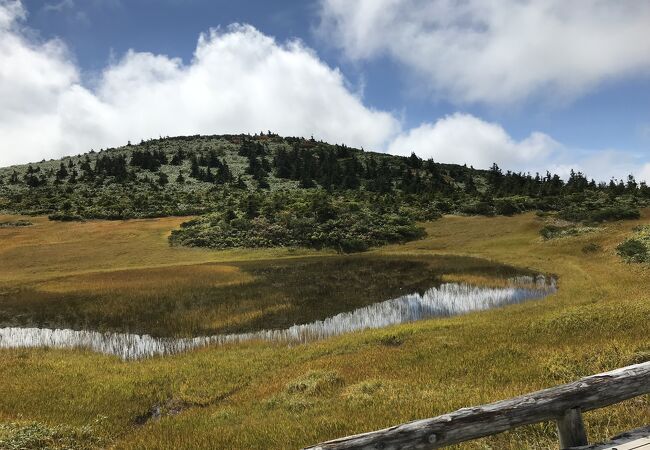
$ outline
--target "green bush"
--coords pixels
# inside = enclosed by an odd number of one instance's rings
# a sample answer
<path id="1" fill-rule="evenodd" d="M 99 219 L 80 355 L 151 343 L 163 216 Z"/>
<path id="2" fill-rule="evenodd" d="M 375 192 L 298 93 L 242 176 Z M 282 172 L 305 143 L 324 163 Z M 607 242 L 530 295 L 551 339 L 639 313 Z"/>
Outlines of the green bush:
<path id="1" fill-rule="evenodd" d="M 510 216 L 521 212 L 524 210 L 518 204 L 513 201 L 509 199 L 505 199 L 495 202 L 495 208 L 496 214 L 501 215 Z"/>
<path id="2" fill-rule="evenodd" d="M 591 220 L 595 222 L 613 221 L 620 220 L 634 220 L 640 218 L 640 212 L 637 208 L 628 206 L 612 206 L 597 210 L 592 212 L 591 216 Z"/>
<path id="3" fill-rule="evenodd" d="M 576 236 L 591 232 L 595 230 L 595 228 L 587 226 L 572 225 L 564 225 L 562 226 L 554 224 L 549 224 L 540 229 L 540 233 L 543 238 L 547 240 L 552 239 L 571 236 Z"/>
<path id="4" fill-rule="evenodd" d="M 547 225 L 540 229 L 540 233 L 543 238 L 548 240 L 558 236 L 559 232 L 563 229 L 561 227 L 554 225 Z"/>
<path id="5" fill-rule="evenodd" d="M 65 222 L 80 221 L 84 221 L 83 217 L 79 215 L 66 213 L 56 213 L 48 216 L 48 219 L 52 221 L 61 221 Z"/>
<path id="6" fill-rule="evenodd" d="M 617 246 L 617 251 L 619 255 L 629 262 L 645 262 L 650 261 L 650 255 L 647 247 L 643 241 L 634 238 L 630 238 Z"/>
<path id="7" fill-rule="evenodd" d="M 18 220 L 14 221 L 10 221 L 0 222 L 0 228 L 15 228 L 31 226 L 33 225 L 33 223 L 29 221 L 25 220 Z"/>
<path id="8" fill-rule="evenodd" d="M 563 219 L 574 222 L 591 222 L 599 223 L 608 221 L 627 220 L 633 220 L 640 218 L 640 212 L 637 207 L 626 205 L 621 205 L 595 206 L 587 205 L 585 206 L 572 204 L 560 210 L 558 216 Z"/>
<path id="9" fill-rule="evenodd" d="M 465 205 L 461 206 L 461 213 L 469 215 L 474 215 L 495 216 L 495 209 L 490 203 L 486 202 L 475 202 L 477 203 L 472 203 Z"/>
<path id="10" fill-rule="evenodd" d="M 366 251 L 371 247 L 414 240 L 424 236 L 424 230 L 415 224 L 415 218 L 405 209 L 394 210 L 378 201 L 358 201 L 342 196 L 335 196 L 319 190 L 307 191 L 283 191 L 268 195 L 249 194 L 241 199 L 238 205 L 230 209 L 222 208 L 221 212 L 209 214 L 182 224 L 181 228 L 172 232 L 170 242 L 175 245 L 221 249 L 240 247 L 256 248 L 285 246 L 289 247 L 332 248 L 345 253 Z"/>

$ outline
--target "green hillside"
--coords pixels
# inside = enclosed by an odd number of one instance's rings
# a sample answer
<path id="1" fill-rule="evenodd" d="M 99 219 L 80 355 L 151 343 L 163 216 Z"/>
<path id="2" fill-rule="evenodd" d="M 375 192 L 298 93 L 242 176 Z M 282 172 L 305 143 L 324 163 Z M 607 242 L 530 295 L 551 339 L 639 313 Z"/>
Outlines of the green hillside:
<path id="1" fill-rule="evenodd" d="M 575 172 L 565 183 L 559 176 L 505 172 L 495 165 L 489 170 L 425 161 L 415 156 L 403 157 L 365 151 L 303 138 L 281 137 L 270 132 L 257 135 L 197 136 L 162 138 L 62 159 L 0 169 L 0 210 L 9 213 L 49 216 L 51 220 L 123 219 L 174 216 L 201 216 L 176 231 L 170 240 L 176 244 L 217 248 L 290 246 L 331 247 L 346 251 L 364 250 L 369 247 L 420 238 L 424 234 L 415 222 L 433 220 L 442 214 L 491 215 L 510 215 L 530 210 L 558 211 L 562 217 L 573 222 L 595 222 L 638 217 L 638 207 L 647 204 L 650 198 L 650 188 L 633 180 L 598 184 Z"/>

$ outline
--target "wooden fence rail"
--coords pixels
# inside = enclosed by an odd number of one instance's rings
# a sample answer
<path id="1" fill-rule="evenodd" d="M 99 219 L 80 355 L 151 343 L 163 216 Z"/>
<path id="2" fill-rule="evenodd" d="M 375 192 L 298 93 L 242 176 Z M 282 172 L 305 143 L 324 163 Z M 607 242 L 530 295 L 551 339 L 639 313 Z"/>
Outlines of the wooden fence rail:
<path id="1" fill-rule="evenodd" d="M 597 409 L 645 394 L 650 393 L 650 361 L 587 377 L 575 382 L 542 390 L 514 398 L 480 406 L 465 408 L 438 417 L 414 421 L 385 429 L 334 440 L 309 447 L 304 450 L 379 450 L 434 449 L 503 432 L 521 426 L 547 421 L 556 421 L 561 449 L 588 444 L 581 412 Z"/>

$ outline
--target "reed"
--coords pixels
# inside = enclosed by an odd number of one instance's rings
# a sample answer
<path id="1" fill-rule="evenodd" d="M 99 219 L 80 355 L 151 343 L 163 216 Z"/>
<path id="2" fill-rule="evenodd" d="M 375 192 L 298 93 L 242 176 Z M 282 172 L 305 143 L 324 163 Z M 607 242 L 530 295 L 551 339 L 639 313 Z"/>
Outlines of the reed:
<path id="1" fill-rule="evenodd" d="M 66 329 L 18 328 L 14 327 L 0 328 L 0 348 L 24 348 L 87 349 L 100 353 L 118 356 L 126 360 L 174 354 L 202 347 L 256 341 L 282 343 L 304 343 L 362 330 L 380 328 L 435 317 L 445 317 L 512 304 L 543 297 L 556 291 L 554 279 L 547 286 L 545 277 L 541 276 L 536 279 L 532 277 L 516 277 L 511 283 L 534 283 L 537 287 L 533 289 L 517 287 L 503 288 L 486 288 L 454 283 L 448 283 L 429 289 L 422 295 L 415 293 L 378 303 L 307 324 L 295 325 L 286 329 L 186 338 L 157 338 L 147 335 L 86 331 L 78 331 Z"/>

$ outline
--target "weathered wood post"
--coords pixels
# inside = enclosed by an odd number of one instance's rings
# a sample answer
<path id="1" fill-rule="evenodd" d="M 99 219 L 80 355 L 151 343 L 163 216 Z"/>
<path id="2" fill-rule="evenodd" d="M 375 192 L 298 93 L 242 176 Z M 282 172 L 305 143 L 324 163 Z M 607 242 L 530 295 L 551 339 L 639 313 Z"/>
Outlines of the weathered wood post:
<path id="1" fill-rule="evenodd" d="M 306 450 L 348 450 L 411 449 L 425 450 L 436 449 L 503 432 L 521 426 L 547 421 L 556 421 L 561 449 L 588 445 L 587 438 L 582 418 L 582 412 L 602 408 L 631 398 L 650 393 L 650 361 L 583 378 L 578 381 L 530 393 L 522 396 L 485 405 L 465 408 L 441 416 L 413 421 L 384 429 L 337 439 L 306 448 Z"/>
<path id="2" fill-rule="evenodd" d="M 560 444 L 560 449 L 564 450 L 573 447 L 587 445 L 588 441 L 581 413 L 580 408 L 574 408 L 565 411 L 563 415 L 556 421 Z"/>

